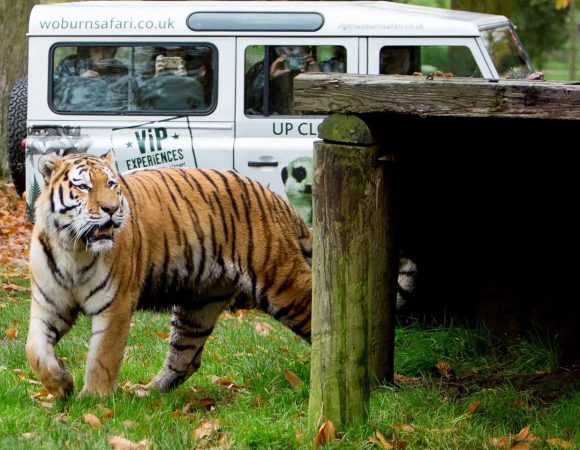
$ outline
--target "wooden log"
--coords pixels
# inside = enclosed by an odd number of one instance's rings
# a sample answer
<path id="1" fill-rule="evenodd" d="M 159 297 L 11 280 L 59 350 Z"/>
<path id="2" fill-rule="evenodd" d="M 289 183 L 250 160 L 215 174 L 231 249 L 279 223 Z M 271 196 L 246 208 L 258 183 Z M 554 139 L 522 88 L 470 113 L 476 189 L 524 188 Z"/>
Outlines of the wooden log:
<path id="1" fill-rule="evenodd" d="M 385 176 L 387 163 L 379 160 L 379 147 L 373 144 L 370 130 L 363 121 L 355 116 L 334 115 L 324 120 L 318 135 L 326 140 L 315 144 L 314 155 L 313 218 L 313 299 L 311 377 L 309 415 L 310 426 L 315 426 L 324 420 L 330 420 L 339 428 L 347 424 L 363 423 L 367 420 L 371 379 L 392 380 L 393 375 L 394 309 L 396 298 L 396 279 L 398 271 L 398 256 L 394 250 L 388 182 Z"/>
<path id="2" fill-rule="evenodd" d="M 301 74 L 294 79 L 294 110 L 304 113 L 320 114 L 341 113 L 397 113 L 423 116 L 532 118 L 553 119 L 580 120 L 580 82 L 558 82 L 515 80 L 491 80 L 464 78 L 436 78 L 427 81 L 426 77 L 370 75 L 331 74 Z"/>

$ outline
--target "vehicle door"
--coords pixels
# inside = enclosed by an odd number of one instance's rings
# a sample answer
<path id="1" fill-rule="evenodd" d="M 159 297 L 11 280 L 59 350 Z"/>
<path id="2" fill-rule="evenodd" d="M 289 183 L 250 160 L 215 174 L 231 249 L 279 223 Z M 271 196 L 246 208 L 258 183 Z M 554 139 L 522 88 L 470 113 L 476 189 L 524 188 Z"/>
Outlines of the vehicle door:
<path id="1" fill-rule="evenodd" d="M 236 50 L 237 55 L 236 72 L 236 135 L 234 147 L 234 169 L 257 180 L 274 191 L 288 198 L 301 213 L 307 222 L 311 221 L 312 161 L 313 143 L 318 135 L 318 128 L 324 117 L 320 116 L 304 116 L 294 113 L 292 102 L 292 81 L 294 76 L 305 71 L 342 72 L 358 73 L 358 38 L 282 38 L 244 37 L 237 39 Z"/>

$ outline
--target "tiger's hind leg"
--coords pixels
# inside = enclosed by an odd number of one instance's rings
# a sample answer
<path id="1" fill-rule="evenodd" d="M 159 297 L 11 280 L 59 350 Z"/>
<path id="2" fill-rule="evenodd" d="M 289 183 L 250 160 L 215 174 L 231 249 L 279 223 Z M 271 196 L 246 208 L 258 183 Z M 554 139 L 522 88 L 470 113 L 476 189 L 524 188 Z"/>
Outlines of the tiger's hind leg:
<path id="1" fill-rule="evenodd" d="M 294 332 L 300 336 L 308 342 L 311 342 L 311 308 L 312 290 L 311 273 L 309 267 L 305 267 L 303 271 L 285 279 L 279 286 L 273 286 L 261 295 L 259 303 L 260 308 L 287 326 Z"/>
<path id="2" fill-rule="evenodd" d="M 180 306 L 174 307 L 171 321 L 170 344 L 163 368 L 146 387 L 162 391 L 168 391 L 177 387 L 190 377 L 201 366 L 201 357 L 206 340 L 212 332 L 219 315 L 232 300 L 231 294 L 224 296 L 205 298 L 202 305 L 194 309 L 186 309 Z"/>

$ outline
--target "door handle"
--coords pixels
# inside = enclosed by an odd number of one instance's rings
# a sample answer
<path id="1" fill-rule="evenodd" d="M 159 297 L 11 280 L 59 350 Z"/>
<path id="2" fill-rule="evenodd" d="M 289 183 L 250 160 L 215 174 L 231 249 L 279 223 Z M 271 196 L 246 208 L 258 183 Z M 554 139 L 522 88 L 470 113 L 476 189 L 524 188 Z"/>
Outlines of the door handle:
<path id="1" fill-rule="evenodd" d="M 278 165 L 278 161 L 248 161 L 248 166 L 251 167 L 277 167 Z"/>

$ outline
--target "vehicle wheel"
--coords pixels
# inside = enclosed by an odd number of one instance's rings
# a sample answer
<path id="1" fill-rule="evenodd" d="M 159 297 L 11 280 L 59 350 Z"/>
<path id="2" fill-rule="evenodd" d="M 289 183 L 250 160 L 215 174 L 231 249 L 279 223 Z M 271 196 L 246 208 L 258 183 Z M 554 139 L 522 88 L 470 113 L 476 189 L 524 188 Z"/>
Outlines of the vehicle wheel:
<path id="1" fill-rule="evenodd" d="M 26 135 L 27 97 L 27 79 L 24 78 L 17 81 L 13 88 L 9 99 L 7 125 L 7 136 L 8 160 L 12 178 L 15 188 L 20 196 L 26 190 L 25 181 L 25 153 L 22 147 L 22 142 Z"/>

